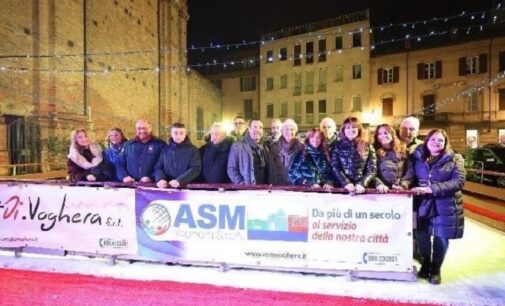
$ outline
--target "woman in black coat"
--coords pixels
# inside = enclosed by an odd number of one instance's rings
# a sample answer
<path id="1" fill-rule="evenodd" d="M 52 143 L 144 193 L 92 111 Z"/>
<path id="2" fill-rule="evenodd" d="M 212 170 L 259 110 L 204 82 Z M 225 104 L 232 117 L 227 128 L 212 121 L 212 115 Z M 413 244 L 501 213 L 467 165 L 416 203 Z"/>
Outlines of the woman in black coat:
<path id="1" fill-rule="evenodd" d="M 364 193 L 366 188 L 372 183 L 376 174 L 377 167 L 375 150 L 372 145 L 367 142 L 362 126 L 356 117 L 348 117 L 343 123 L 341 130 L 342 137 L 334 144 L 334 148 L 332 152 L 332 157 L 331 164 L 336 181 L 350 193 Z"/>
<path id="2" fill-rule="evenodd" d="M 377 156 L 377 174 L 374 180 L 376 189 L 380 192 L 385 193 L 390 189 L 404 189 L 400 185 L 400 180 L 405 174 L 407 154 L 405 145 L 399 140 L 393 128 L 387 124 L 380 124 L 377 128 L 374 134 L 374 146 Z"/>
<path id="3" fill-rule="evenodd" d="M 413 166 L 404 177 L 405 181 L 417 186 L 411 190 L 418 191 L 421 195 L 416 197 L 414 202 L 417 213 L 417 236 L 420 251 L 424 259 L 418 277 L 429 279 L 430 284 L 441 284 L 441 268 L 449 243 L 449 239 L 457 239 L 463 236 L 464 225 L 463 204 L 461 191 L 465 181 L 465 172 L 463 158 L 451 150 L 448 136 L 444 130 L 435 129 L 429 132 L 423 145 L 418 146 L 412 156 Z"/>
<path id="4" fill-rule="evenodd" d="M 289 168 L 288 173 L 289 182 L 294 185 L 298 185 L 317 188 L 322 187 L 329 188 L 333 187 L 332 172 L 329 160 L 329 154 L 325 139 L 324 133 L 317 128 L 313 128 L 307 132 L 307 136 L 305 140 L 305 148 L 296 154 Z"/>

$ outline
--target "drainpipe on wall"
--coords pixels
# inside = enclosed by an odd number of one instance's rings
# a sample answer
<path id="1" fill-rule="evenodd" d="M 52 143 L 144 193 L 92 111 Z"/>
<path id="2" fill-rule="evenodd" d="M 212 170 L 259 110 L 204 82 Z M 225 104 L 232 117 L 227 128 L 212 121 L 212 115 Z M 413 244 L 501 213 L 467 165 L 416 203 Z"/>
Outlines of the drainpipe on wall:
<path id="1" fill-rule="evenodd" d="M 162 116 L 161 112 L 162 110 L 162 106 L 161 108 L 162 101 L 161 97 L 162 85 L 162 74 L 161 76 L 162 70 L 161 63 L 162 63 L 161 40 L 162 31 L 161 30 L 161 0 L 157 0 L 157 27 L 158 33 L 157 37 L 158 49 L 158 136 L 161 137 L 162 127 L 162 122 L 161 124 Z"/>
<path id="2" fill-rule="evenodd" d="M 83 68 L 84 72 L 83 77 L 83 113 L 89 120 L 88 116 L 88 78 L 87 73 L 88 69 L 87 50 L 87 0 L 83 0 Z"/>
<path id="3" fill-rule="evenodd" d="M 492 93 L 492 87 L 491 83 L 489 83 L 488 88 L 488 110 L 489 114 L 488 127 L 488 133 L 492 132 L 491 131 L 492 123 L 492 117 L 491 119 L 492 113 L 491 107 L 492 105 L 492 97 L 491 99 Z M 491 79 L 491 74 L 492 76 L 491 70 L 492 66 L 491 64 L 492 54 L 492 50 L 493 38 L 491 38 L 490 41 L 488 49 L 489 53 L 488 60 L 488 78 Z"/>
<path id="4" fill-rule="evenodd" d="M 406 109 L 407 111 L 406 116 L 408 116 L 410 115 L 409 108 L 409 51 L 407 51 L 406 54 Z"/>

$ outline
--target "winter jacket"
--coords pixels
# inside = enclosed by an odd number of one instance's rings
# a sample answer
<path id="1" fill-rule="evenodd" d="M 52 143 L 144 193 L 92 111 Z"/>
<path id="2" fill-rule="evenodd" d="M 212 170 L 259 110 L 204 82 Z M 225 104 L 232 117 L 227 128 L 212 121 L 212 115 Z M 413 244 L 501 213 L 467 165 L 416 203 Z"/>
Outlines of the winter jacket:
<path id="1" fill-rule="evenodd" d="M 102 149 L 97 143 L 91 143 L 88 148 L 80 148 L 74 145 L 70 147 L 67 163 L 67 171 L 70 181 L 74 182 L 81 181 L 87 181 L 87 176 L 91 174 L 95 177 L 97 181 L 104 181 L 111 180 L 112 176 L 110 168 L 107 164 L 103 162 L 102 155 Z"/>
<path id="2" fill-rule="evenodd" d="M 232 183 L 237 184 L 256 184 L 254 169 L 254 162 L 251 144 L 253 142 L 248 133 L 242 140 L 234 142 L 231 147 L 228 160 L 227 171 L 229 177 Z M 261 143 L 267 158 L 266 163 L 267 161 L 268 180 L 271 181 L 272 176 L 271 163 L 268 159 L 270 158 L 270 154 L 268 146 Z"/>
<path id="3" fill-rule="evenodd" d="M 295 185 L 312 186 L 315 184 L 323 185 L 327 183 L 333 185 L 331 166 L 327 156 L 320 150 L 315 148 L 308 144 L 303 151 L 298 152 L 294 158 L 288 171 L 289 183 Z"/>
<path id="4" fill-rule="evenodd" d="M 129 140 L 125 145 L 119 157 L 119 161 L 117 165 L 117 175 L 119 180 L 121 181 L 128 176 L 132 177 L 135 181 L 139 181 L 143 177 L 149 177 L 152 181 L 154 178 L 154 168 L 159 158 L 161 151 L 166 144 L 158 138 L 152 137 L 149 141 L 143 143 L 136 139 Z"/>
<path id="5" fill-rule="evenodd" d="M 289 168 L 292 163 L 295 156 L 297 154 L 304 149 L 304 145 L 297 139 L 293 139 L 289 153 L 287 150 L 287 143 L 282 136 L 279 141 L 270 143 L 269 149 L 271 158 L 272 178 L 271 183 L 274 185 L 286 185 L 289 183 L 288 176 L 288 172 Z M 285 150 L 282 149 L 284 146 Z"/>
<path id="6" fill-rule="evenodd" d="M 103 156 L 104 162 L 108 164 L 111 171 L 111 180 L 115 181 L 119 181 L 119 177 L 117 175 L 117 166 L 119 162 L 120 156 L 120 154 L 123 148 L 124 144 L 123 142 L 122 144 L 118 145 L 112 145 L 112 144 L 103 151 Z"/>
<path id="7" fill-rule="evenodd" d="M 212 143 L 208 143 L 200 148 L 200 152 L 202 163 L 202 170 L 198 181 L 206 183 L 231 183 L 229 176 L 228 178 L 227 170 L 228 158 L 231 147 L 234 140 L 232 137 L 227 137 L 224 141 L 216 145 Z"/>
<path id="8" fill-rule="evenodd" d="M 374 180 L 375 186 L 384 185 L 390 188 L 394 185 L 399 185 L 401 179 L 405 173 L 406 165 L 406 157 L 398 157 L 396 153 L 392 150 L 388 150 L 383 156 L 377 158 L 377 174 Z"/>
<path id="9" fill-rule="evenodd" d="M 155 167 L 155 181 L 166 180 L 167 182 L 174 179 L 178 181 L 180 185 L 184 185 L 196 179 L 199 175 L 202 167 L 201 163 L 200 154 L 197 148 L 193 146 L 189 138 L 187 136 L 184 141 L 179 144 L 169 140 L 169 142 L 162 150 L 159 160 Z"/>
<path id="10" fill-rule="evenodd" d="M 357 143 L 346 138 L 342 138 L 335 143 L 331 162 L 332 170 L 337 182 L 343 187 L 350 183 L 357 184 L 367 187 L 371 184 L 376 174 L 377 168 L 377 164 L 375 151 L 372 145 L 367 144 L 367 150 L 362 157 L 358 151 Z"/>
<path id="11" fill-rule="evenodd" d="M 465 176 L 464 161 L 462 156 L 458 154 L 452 153 L 442 155 L 438 160 L 430 164 L 424 161 L 424 146 L 418 146 L 412 156 L 413 166 L 404 177 L 404 180 L 408 182 L 413 186 L 430 186 L 432 190 L 432 194 L 416 196 L 414 200 L 415 207 L 418 217 L 418 231 L 425 231 L 441 238 L 454 239 L 463 237 L 464 224 L 462 191 L 465 180 Z"/>

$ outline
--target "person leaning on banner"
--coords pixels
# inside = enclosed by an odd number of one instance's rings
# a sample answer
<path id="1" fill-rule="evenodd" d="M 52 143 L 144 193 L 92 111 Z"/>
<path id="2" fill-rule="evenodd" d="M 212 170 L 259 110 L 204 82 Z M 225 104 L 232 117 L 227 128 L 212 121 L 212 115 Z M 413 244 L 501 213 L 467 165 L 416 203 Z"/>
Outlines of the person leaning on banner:
<path id="1" fill-rule="evenodd" d="M 202 163 L 202 170 L 198 181 L 205 183 L 231 183 L 227 173 L 228 158 L 231 147 L 234 140 L 231 136 L 227 136 L 225 126 L 221 123 L 214 123 L 210 130 L 210 141 L 200 148 L 200 152 Z"/>
<path id="2" fill-rule="evenodd" d="M 374 147 L 376 151 L 377 159 L 377 174 L 374 180 L 376 189 L 382 193 L 386 193 L 390 189 L 403 189 L 400 182 L 405 172 L 407 160 L 407 154 L 405 146 L 397 137 L 393 128 L 387 124 L 380 124 L 377 128 L 374 134 Z"/>
<path id="3" fill-rule="evenodd" d="M 174 123 L 170 128 L 170 136 L 168 140 L 168 144 L 163 148 L 159 159 L 155 168 L 155 178 L 157 183 L 157 187 L 162 188 L 178 188 L 194 180 L 199 176 L 202 166 L 198 149 L 192 144 L 187 134 L 185 126 L 181 123 Z"/>
<path id="4" fill-rule="evenodd" d="M 119 128 L 116 127 L 109 129 L 106 141 L 106 148 L 103 153 L 104 162 L 108 164 L 111 170 L 111 180 L 115 181 L 119 181 L 119 178 L 117 176 L 117 171 L 116 169 L 119 162 L 120 154 L 127 140 L 123 133 L 123 131 Z"/>
<path id="5" fill-rule="evenodd" d="M 336 181 L 350 193 L 364 193 L 366 188 L 373 182 L 377 169 L 377 164 L 375 151 L 372 145 L 367 142 L 364 135 L 362 125 L 356 117 L 348 117 L 343 123 L 341 130 L 342 138 L 335 143 L 331 163 L 333 171 Z"/>
<path id="6" fill-rule="evenodd" d="M 111 172 L 108 166 L 103 161 L 102 150 L 99 144 L 90 141 L 86 132 L 84 129 L 77 129 L 71 133 L 71 143 L 67 163 L 67 170 L 70 181 L 74 182 L 81 181 L 108 181 L 111 177 Z"/>
<path id="7" fill-rule="evenodd" d="M 331 157 L 334 145 L 338 139 L 338 134 L 335 121 L 331 118 L 327 117 L 321 120 L 320 125 L 320 129 L 324 134 L 326 143 L 326 147 L 328 148 L 330 156 Z"/>
<path id="8" fill-rule="evenodd" d="M 332 171 L 329 159 L 329 154 L 325 140 L 324 133 L 317 128 L 313 128 L 307 132 L 307 136 L 305 140 L 305 145 L 304 149 L 298 152 L 295 156 L 289 168 L 288 172 L 289 182 L 294 185 L 317 188 L 321 187 L 330 188 L 334 185 Z"/>
<path id="9" fill-rule="evenodd" d="M 298 127 L 295 121 L 291 119 L 286 119 L 282 124 L 281 133 L 283 134 L 277 142 L 270 143 L 269 147 L 271 160 L 271 166 L 272 172 L 271 183 L 275 185 L 288 185 L 288 170 L 296 154 L 304 149 L 304 145 L 296 137 Z"/>
<path id="10" fill-rule="evenodd" d="M 407 148 L 408 154 L 412 154 L 418 145 L 422 144 L 423 142 L 417 138 L 419 131 L 420 126 L 420 122 L 418 118 L 410 116 L 403 119 L 400 125 L 399 134 L 400 139 Z"/>
<path id="11" fill-rule="evenodd" d="M 125 183 L 140 182 L 145 183 L 152 182 L 154 178 L 154 168 L 159 158 L 162 149 L 165 145 L 165 142 L 152 135 L 152 128 L 148 121 L 142 119 L 137 121 L 135 126 L 136 130 L 136 137 L 126 142 L 122 151 L 120 154 L 119 161 L 117 165 L 117 175 L 120 180 Z"/>
<path id="12" fill-rule="evenodd" d="M 421 194 L 414 199 L 417 209 L 417 238 L 420 251 L 423 257 L 422 267 L 418 273 L 418 277 L 429 279 L 430 284 L 441 284 L 441 267 L 448 249 L 450 239 L 462 238 L 464 229 L 464 222 L 462 192 L 465 181 L 464 161 L 461 155 L 456 154 L 452 151 L 447 133 L 441 129 L 434 129 L 428 133 L 423 145 L 417 147 L 413 154 L 413 165 L 404 177 L 405 183 L 416 186 L 411 189 Z"/>
<path id="13" fill-rule="evenodd" d="M 418 118 L 410 116 L 403 119 L 400 125 L 399 134 L 400 139 L 407 149 L 408 162 L 409 164 L 411 159 L 408 157 L 414 152 L 417 147 L 423 143 L 422 141 L 417 138 L 418 134 L 419 134 L 420 122 Z M 417 237 L 416 230 L 414 227 L 413 232 L 413 239 L 414 249 L 413 258 L 417 261 L 421 263 L 423 261 L 422 256 L 419 252 L 419 248 L 417 244 Z M 414 206 L 414 218 L 416 218 L 416 211 Z"/>
<path id="14" fill-rule="evenodd" d="M 272 175 L 270 169 L 270 155 L 268 147 L 263 142 L 263 123 L 258 119 L 253 119 L 249 121 L 249 128 L 245 136 L 242 140 L 234 142 L 231 148 L 228 160 L 227 172 L 233 184 L 268 184 Z"/>

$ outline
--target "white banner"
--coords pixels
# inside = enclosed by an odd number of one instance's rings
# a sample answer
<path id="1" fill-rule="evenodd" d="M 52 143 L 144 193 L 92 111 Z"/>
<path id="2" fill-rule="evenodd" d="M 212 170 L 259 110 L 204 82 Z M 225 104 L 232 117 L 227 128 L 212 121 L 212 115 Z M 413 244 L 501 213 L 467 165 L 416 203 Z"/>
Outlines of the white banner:
<path id="1" fill-rule="evenodd" d="M 375 271 L 412 272 L 412 196 L 391 194 L 381 195 L 368 194 L 354 196 L 338 194 L 279 191 L 231 191 L 227 192 L 199 191 L 166 192 L 150 190 L 137 190 L 137 215 L 139 227 L 139 244 L 141 256 L 155 260 L 172 259 L 209 262 L 223 262 L 228 264 L 267 267 Z"/>
<path id="2" fill-rule="evenodd" d="M 45 185 L 20 184 L 14 185 L 0 184 L 0 247 L 35 247 L 112 255 L 125 254 L 136 254 L 138 249 L 135 222 L 135 189 L 109 189 L 89 187 L 72 187 Z"/>

